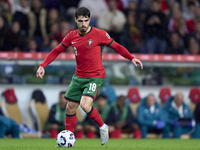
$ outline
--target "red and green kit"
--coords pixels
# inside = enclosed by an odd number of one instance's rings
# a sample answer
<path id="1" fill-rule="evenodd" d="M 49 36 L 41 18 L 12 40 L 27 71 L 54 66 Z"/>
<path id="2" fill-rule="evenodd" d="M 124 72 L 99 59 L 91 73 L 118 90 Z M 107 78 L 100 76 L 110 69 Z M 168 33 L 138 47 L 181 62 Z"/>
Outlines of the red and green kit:
<path id="1" fill-rule="evenodd" d="M 80 99 L 82 95 L 88 96 L 94 99 L 98 93 L 101 89 L 105 81 L 106 73 L 105 75 L 105 70 L 102 63 L 102 54 L 103 46 L 108 46 L 115 50 L 121 55 L 126 58 L 130 60 L 134 58 L 124 47 L 114 41 L 109 35 L 106 31 L 98 29 L 94 27 L 91 27 L 91 30 L 87 33 L 83 35 L 80 34 L 78 29 L 70 32 L 65 37 L 61 43 L 55 48 L 51 51 L 40 66 L 45 67 L 49 64 L 54 60 L 55 60 L 58 55 L 71 45 L 73 47 L 76 59 L 76 65 L 77 63 L 75 74 L 73 77 L 69 87 L 65 95 L 65 99 L 80 103 Z M 87 83 L 85 82 L 87 79 Z"/>

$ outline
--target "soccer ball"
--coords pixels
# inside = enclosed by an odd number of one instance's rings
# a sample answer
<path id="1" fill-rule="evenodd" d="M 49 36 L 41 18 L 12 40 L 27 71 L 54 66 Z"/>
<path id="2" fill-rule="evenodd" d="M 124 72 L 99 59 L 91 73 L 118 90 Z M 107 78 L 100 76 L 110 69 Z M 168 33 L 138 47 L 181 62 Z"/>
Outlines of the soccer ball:
<path id="1" fill-rule="evenodd" d="M 57 140 L 56 140 L 58 144 L 59 147 L 73 147 L 75 143 L 76 140 L 74 135 L 71 131 L 67 130 L 64 130 L 60 132 L 57 136 Z"/>

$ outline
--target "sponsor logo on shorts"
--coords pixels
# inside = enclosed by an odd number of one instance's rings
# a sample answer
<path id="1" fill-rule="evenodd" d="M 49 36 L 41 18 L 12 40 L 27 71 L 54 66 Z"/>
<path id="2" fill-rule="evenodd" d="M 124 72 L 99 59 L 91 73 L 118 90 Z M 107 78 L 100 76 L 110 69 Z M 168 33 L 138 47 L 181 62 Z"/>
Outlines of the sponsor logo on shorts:
<path id="1" fill-rule="evenodd" d="M 90 91 L 89 91 L 86 93 L 94 93 Z"/>

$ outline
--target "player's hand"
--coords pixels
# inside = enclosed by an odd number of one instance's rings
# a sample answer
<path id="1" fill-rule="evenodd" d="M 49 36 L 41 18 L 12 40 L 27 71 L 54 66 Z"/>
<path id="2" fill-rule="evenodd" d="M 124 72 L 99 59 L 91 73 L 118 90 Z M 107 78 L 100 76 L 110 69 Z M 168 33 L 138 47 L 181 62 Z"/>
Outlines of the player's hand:
<path id="1" fill-rule="evenodd" d="M 141 67 L 141 69 L 143 69 L 143 65 L 141 61 L 138 59 L 134 58 L 133 57 L 132 62 L 136 67 L 138 62 L 139 63 Z"/>
<path id="2" fill-rule="evenodd" d="M 42 79 L 45 73 L 45 69 L 41 66 L 39 66 L 38 71 L 37 69 L 36 76 L 41 79 Z"/>

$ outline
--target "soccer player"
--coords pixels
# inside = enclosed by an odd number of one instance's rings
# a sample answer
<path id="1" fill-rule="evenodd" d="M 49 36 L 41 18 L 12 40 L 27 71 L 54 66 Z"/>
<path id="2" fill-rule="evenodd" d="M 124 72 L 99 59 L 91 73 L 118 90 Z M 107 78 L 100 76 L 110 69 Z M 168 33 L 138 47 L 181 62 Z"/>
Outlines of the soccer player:
<path id="1" fill-rule="evenodd" d="M 76 110 L 80 104 L 81 107 L 94 122 L 99 126 L 100 132 L 100 140 L 102 145 L 106 144 L 109 138 L 108 131 L 108 127 L 103 121 L 96 108 L 92 106 L 93 101 L 101 89 L 105 81 L 106 73 L 105 75 L 105 70 L 102 64 L 102 51 L 103 45 L 107 45 L 119 53 L 119 54 L 128 59 L 136 66 L 138 62 L 143 70 L 143 64 L 139 59 L 135 58 L 122 46 L 114 41 L 109 35 L 106 31 L 98 29 L 89 25 L 90 21 L 90 11 L 84 7 L 79 7 L 75 13 L 75 21 L 77 25 L 78 29 L 70 32 L 65 37 L 61 43 L 48 54 L 44 61 L 40 64 L 36 74 L 38 78 L 42 79 L 45 73 L 45 69 L 44 68 L 54 60 L 55 60 L 58 55 L 71 45 L 73 46 L 77 64 L 75 74 L 72 78 L 72 80 L 64 97 L 69 101 L 66 107 L 66 114 L 65 129 L 74 132 L 74 128 L 76 124 Z"/>

